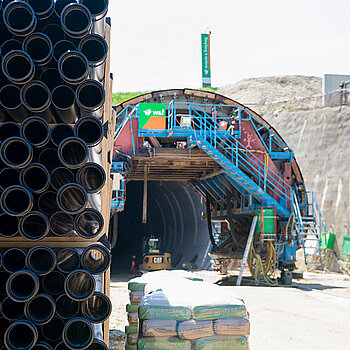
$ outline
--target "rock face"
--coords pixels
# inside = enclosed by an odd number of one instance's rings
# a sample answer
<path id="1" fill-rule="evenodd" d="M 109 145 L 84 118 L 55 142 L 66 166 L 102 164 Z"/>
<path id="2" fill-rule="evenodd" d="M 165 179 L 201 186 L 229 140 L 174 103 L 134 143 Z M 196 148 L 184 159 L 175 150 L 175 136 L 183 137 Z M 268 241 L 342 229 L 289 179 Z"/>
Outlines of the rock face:
<path id="1" fill-rule="evenodd" d="M 350 107 L 343 107 L 339 113 L 339 107 L 302 110 L 279 109 L 278 113 L 265 113 L 264 117 L 280 134 L 294 151 L 305 181 L 308 190 L 315 190 L 317 198 L 327 225 L 327 230 L 333 229 L 336 234 L 335 250 L 340 257 L 344 235 L 349 235 L 350 213 Z M 236 84 L 219 89 L 219 93 L 227 96 L 249 106 L 259 112 L 263 103 L 290 99 L 297 97 L 309 96 L 321 93 L 322 79 L 317 77 L 291 76 L 283 76 L 241 80 Z"/>

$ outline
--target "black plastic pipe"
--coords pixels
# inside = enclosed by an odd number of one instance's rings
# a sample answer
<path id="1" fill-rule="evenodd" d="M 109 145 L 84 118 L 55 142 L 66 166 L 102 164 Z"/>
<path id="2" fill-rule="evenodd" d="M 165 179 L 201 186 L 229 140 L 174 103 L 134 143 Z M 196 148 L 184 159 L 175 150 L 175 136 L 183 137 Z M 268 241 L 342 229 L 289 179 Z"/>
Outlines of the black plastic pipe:
<path id="1" fill-rule="evenodd" d="M 19 50 L 14 50 L 9 52 L 3 57 L 2 64 L 2 71 L 7 79 L 12 83 L 21 85 L 29 82 L 33 79 L 35 72 L 35 66 L 33 61 L 30 56 L 26 52 Z"/>
<path id="2" fill-rule="evenodd" d="M 47 323 L 54 317 L 55 313 L 56 307 L 54 299 L 50 296 L 46 294 L 38 294 L 33 298 L 25 304 L 24 313 L 27 319 L 36 325 L 42 325 Z"/>
<path id="3" fill-rule="evenodd" d="M 58 147 L 61 142 L 65 139 L 69 137 L 74 137 L 74 132 L 73 128 L 69 125 L 64 123 L 60 123 L 55 125 L 52 129 L 51 136 L 51 140 L 53 144 L 57 147 Z"/>
<path id="4" fill-rule="evenodd" d="M 67 168 L 63 167 L 59 167 L 59 168 L 54 169 L 51 174 L 51 185 L 55 190 L 59 190 L 63 185 L 74 182 L 74 175 L 72 171 Z M 0 173 L 0 179 L 1 177 L 1 171 Z"/>
<path id="5" fill-rule="evenodd" d="M 53 45 L 62 40 L 64 40 L 65 36 L 65 34 L 60 25 L 52 23 L 50 23 L 43 28 L 42 32 L 47 35 L 50 39 Z"/>
<path id="6" fill-rule="evenodd" d="M 9 273 L 13 273 L 21 270 L 25 268 L 25 262 L 26 254 L 22 249 L 16 248 L 10 248 L 5 251 L 3 255 L 3 269 Z"/>
<path id="7" fill-rule="evenodd" d="M 2 296 L 6 295 L 6 283 L 9 276 L 9 273 L 8 273 L 4 271 L 0 271 L 0 296 Z M 0 339 L 2 339 L 1 336 L 1 323 L 0 326 Z M 1 322 L 1 317 L 0 319 L 0 324 Z"/>
<path id="8" fill-rule="evenodd" d="M 19 41 L 15 39 L 10 39 L 6 41 L 1 45 L 1 55 L 4 56 L 9 52 L 13 50 L 22 50 L 22 43 Z"/>
<path id="9" fill-rule="evenodd" d="M 108 9 L 108 0 L 81 0 L 81 3 L 87 7 L 90 11 L 92 15 L 93 25 L 92 32 L 100 35 L 103 36 L 105 35 L 105 19 Z"/>
<path id="10" fill-rule="evenodd" d="M 10 186 L 17 185 L 21 184 L 20 183 L 20 174 L 19 170 L 7 167 L 0 170 L 0 189 L 3 190 Z M 1 224 L 0 226 L 0 231 L 1 229 Z"/>
<path id="11" fill-rule="evenodd" d="M 4 85 L 0 90 L 0 104 L 2 107 L 9 115 L 13 120 L 19 123 L 26 119 L 29 115 L 29 113 L 22 104 L 20 97 L 20 87 L 13 85 Z"/>
<path id="12" fill-rule="evenodd" d="M 64 328 L 63 333 L 63 342 L 71 349 L 86 349 L 92 342 L 94 338 L 94 330 L 92 324 L 86 319 L 78 317 L 68 321 Z"/>
<path id="13" fill-rule="evenodd" d="M 32 209 L 33 205 L 33 197 L 31 193 L 27 189 L 22 186 L 15 185 L 9 187 L 2 192 L 0 199 L 0 205 L 3 211 L 8 214 L 14 216 L 21 216 L 25 215 Z"/>
<path id="14" fill-rule="evenodd" d="M 77 0 L 56 0 L 55 6 L 55 10 L 56 16 L 60 18 L 62 11 L 64 8 L 66 6 L 71 3 L 76 3 L 79 1 Z"/>
<path id="15" fill-rule="evenodd" d="M 112 309 L 112 304 L 109 298 L 104 294 L 100 292 L 95 292 L 89 299 L 85 300 L 82 304 L 82 312 L 83 316 L 93 323 L 102 323 L 108 319 L 111 313 Z"/>
<path id="16" fill-rule="evenodd" d="M 63 53 L 59 59 L 58 64 L 58 69 L 62 79 L 69 85 L 78 85 L 82 83 L 89 78 L 89 63 L 86 57 L 81 52 L 77 51 L 68 51 Z"/>
<path id="17" fill-rule="evenodd" d="M 47 190 L 51 182 L 50 178 L 50 174 L 46 167 L 39 163 L 32 163 L 21 171 L 20 177 L 20 181 L 22 185 L 29 189 L 33 193 L 38 194 L 42 193 Z"/>
<path id="18" fill-rule="evenodd" d="M 31 146 L 25 139 L 18 137 L 10 137 L 4 141 L 1 145 L 0 150 L 0 157 L 3 163 L 10 167 L 18 169 L 26 167 L 32 160 L 33 156 L 33 150 Z"/>
<path id="19" fill-rule="evenodd" d="M 25 270 L 21 270 L 12 274 L 8 279 L 6 283 L 6 291 L 9 297 L 13 300 L 17 302 L 26 302 L 30 300 L 38 293 L 39 289 L 39 280 L 37 276 L 31 271 Z"/>
<path id="20" fill-rule="evenodd" d="M 50 230 L 50 222 L 45 214 L 36 211 L 32 211 L 26 215 L 21 218 L 19 222 L 19 231 L 20 235 L 26 239 L 33 241 L 41 240 L 49 234 Z"/>
<path id="21" fill-rule="evenodd" d="M 49 37 L 44 33 L 36 32 L 26 37 L 26 38 L 23 42 L 22 47 L 23 51 L 27 52 L 30 56 L 37 67 L 43 67 L 49 64 L 53 57 L 53 46 L 51 41 Z"/>
<path id="22" fill-rule="evenodd" d="M 69 273 L 79 268 L 80 266 L 80 256 L 77 250 L 73 248 L 64 248 L 57 253 L 57 267 L 61 272 L 65 273 Z"/>
<path id="23" fill-rule="evenodd" d="M 75 317 L 79 314 L 80 310 L 80 303 L 71 299 L 67 295 L 63 294 L 56 299 L 56 313 L 60 318 L 65 319 L 70 319 Z"/>
<path id="24" fill-rule="evenodd" d="M 79 49 L 87 58 L 89 62 L 90 70 L 90 78 L 101 82 L 104 80 L 105 74 L 105 64 L 108 54 L 108 45 L 104 38 L 100 35 L 94 34 L 90 34 L 81 40 L 79 44 Z"/>
<path id="25" fill-rule="evenodd" d="M 43 82 L 39 81 L 31 81 L 22 87 L 20 94 L 21 101 L 24 107 L 35 116 L 43 117 L 46 121 L 50 122 L 54 122 L 54 117 L 51 109 L 52 97 L 51 93 L 49 89 Z"/>
<path id="26" fill-rule="evenodd" d="M 87 80 L 78 87 L 76 91 L 76 98 L 77 106 L 79 107 L 81 116 L 94 116 L 101 119 L 103 115 L 103 110 L 105 99 L 105 91 L 103 85 L 97 81 L 93 80 Z"/>
<path id="27" fill-rule="evenodd" d="M 85 269 L 92 274 L 101 274 L 107 270 L 110 264 L 111 260 L 111 256 L 109 251 L 104 245 L 94 244 L 86 248 L 85 248 L 81 256 L 81 266 Z"/>
<path id="28" fill-rule="evenodd" d="M 20 303 L 13 301 L 11 298 L 7 297 L 2 301 L 1 305 L 2 311 L 2 316 L 6 318 L 7 320 L 11 321 L 15 321 L 20 319 L 23 318 L 24 314 L 24 303 Z"/>
<path id="29" fill-rule="evenodd" d="M 74 127 L 74 132 L 76 136 L 80 138 L 90 147 L 94 147 L 100 144 L 103 138 L 104 132 L 104 128 L 100 119 L 90 116 L 84 116 L 77 121 Z"/>
<path id="30" fill-rule="evenodd" d="M 79 138 L 73 137 L 69 137 L 61 142 L 58 148 L 58 157 L 61 163 L 65 166 L 71 169 L 78 169 L 86 163 L 88 159 L 88 148 L 85 142 Z"/>
<path id="31" fill-rule="evenodd" d="M 64 212 L 60 211 L 53 214 L 50 219 L 50 225 L 51 231 L 53 234 L 61 237 L 70 236 L 74 234 L 74 224 L 73 217 L 70 215 Z"/>
<path id="32" fill-rule="evenodd" d="M 44 339 L 45 339 L 50 342 L 58 342 L 62 340 L 62 336 L 63 330 L 65 325 L 63 320 L 57 317 L 54 317 L 51 321 L 41 326 L 41 333 Z"/>
<path id="33" fill-rule="evenodd" d="M 54 271 L 44 276 L 42 280 L 42 287 L 45 292 L 50 295 L 54 296 L 58 296 L 64 293 L 64 289 L 65 275 L 59 271 Z"/>
<path id="34" fill-rule="evenodd" d="M 75 45 L 71 41 L 67 40 L 62 40 L 58 42 L 57 42 L 54 47 L 54 60 L 58 63 L 59 60 L 62 55 L 68 51 L 76 51 L 77 49 Z"/>
<path id="35" fill-rule="evenodd" d="M 81 185 L 73 183 L 69 183 L 61 187 L 57 194 L 57 203 L 60 209 L 66 213 L 73 215 L 78 214 L 84 210 L 87 204 L 87 194 L 85 190 Z"/>
<path id="36" fill-rule="evenodd" d="M 5 213 L 1 213 L 3 214 L 0 214 L 0 236 L 6 238 L 10 238 L 15 237 L 18 233 L 18 228 L 19 218 L 16 216 L 12 216 Z"/>
<path id="37" fill-rule="evenodd" d="M 25 139 L 35 148 L 39 148 L 44 146 L 48 144 L 50 140 L 51 136 L 51 129 L 49 125 L 45 119 L 38 117 L 28 117 L 21 125 L 21 136 Z"/>
<path id="38" fill-rule="evenodd" d="M 74 39 L 80 39 L 84 37 L 90 33 L 92 29 L 92 17 L 90 12 L 87 7 L 79 3 L 71 3 L 64 7 L 61 13 L 60 19 L 62 28 L 65 33 L 70 37 Z"/>
<path id="39" fill-rule="evenodd" d="M 105 183 L 106 179 L 106 175 L 104 169 L 100 165 L 96 163 L 88 162 L 83 167 L 78 170 L 76 178 L 78 183 L 83 186 L 87 193 L 98 193 L 103 187 Z"/>
<path id="40" fill-rule="evenodd" d="M 102 231 L 104 227 L 104 220 L 102 214 L 98 211 L 91 208 L 87 208 L 81 213 L 76 216 L 74 220 L 74 228 L 77 234 L 83 238 L 90 239 L 98 236 Z"/>
<path id="41" fill-rule="evenodd" d="M 35 13 L 38 20 L 44 20 L 49 18 L 53 13 L 55 9 L 55 4 L 54 0 L 26 0 L 33 9 Z"/>
<path id="42" fill-rule="evenodd" d="M 4 336 L 4 342 L 7 349 L 12 350 L 19 350 L 17 349 L 25 350 L 29 350 L 33 348 L 37 341 L 38 337 L 38 332 L 35 326 L 31 322 L 24 320 L 18 320 L 10 325 L 7 329 Z"/>
<path id="43" fill-rule="evenodd" d="M 46 275 L 53 271 L 57 263 L 56 256 L 55 252 L 50 248 L 46 246 L 41 245 L 35 246 L 28 251 L 26 258 L 26 264 L 27 268 L 34 272 L 36 275 L 41 276 Z"/>
<path id="44" fill-rule="evenodd" d="M 37 202 L 39 210 L 49 216 L 53 215 L 55 213 L 59 210 L 56 199 L 57 195 L 57 193 L 52 191 L 47 191 L 43 193 L 42 193 L 38 199 L 38 202 Z"/>
<path id="45" fill-rule="evenodd" d="M 40 341 L 39 343 L 38 341 L 32 349 L 33 350 L 53 350 L 51 346 L 48 343 Z"/>
<path id="46" fill-rule="evenodd" d="M 92 296 L 94 292 L 96 287 L 96 283 L 94 277 L 88 271 L 79 269 L 72 272 L 67 276 L 64 285 L 64 289 L 66 294 L 72 299 L 78 301 L 83 301 L 87 299 Z"/>
<path id="47" fill-rule="evenodd" d="M 27 2 L 21 1 L 13 1 L 6 6 L 3 11 L 3 19 L 6 26 L 11 33 L 16 36 L 21 37 L 25 37 L 29 35 L 35 31 L 37 24 L 37 19 L 33 9 Z"/>
<path id="48" fill-rule="evenodd" d="M 75 100 L 75 94 L 72 88 L 68 86 L 64 85 L 60 85 L 55 88 L 52 93 L 52 100 L 53 106 L 58 117 L 61 122 L 66 123 L 72 124 L 76 122 L 79 116 L 79 112 L 76 107 Z"/>
<path id="49" fill-rule="evenodd" d="M 58 343 L 54 349 L 55 350 L 71 350 L 63 343 L 65 342 L 60 342 L 59 345 Z"/>
<path id="50" fill-rule="evenodd" d="M 88 350 L 108 350 L 109 348 L 106 343 L 101 340 L 97 339 L 94 339 L 93 343 L 89 346 Z"/>
<path id="51" fill-rule="evenodd" d="M 18 124 L 8 121 L 10 122 L 7 122 L 0 124 L 0 142 L 2 142 L 6 140 L 8 138 L 16 136 L 19 137 L 20 135 L 20 127 Z M 1 91 L 0 94 L 1 96 Z"/>
<path id="52" fill-rule="evenodd" d="M 40 76 L 40 80 L 45 84 L 46 84 L 50 91 L 52 92 L 55 88 L 63 83 L 63 81 L 57 69 L 55 68 L 48 68 L 43 71 Z"/>
<path id="53" fill-rule="evenodd" d="M 59 159 L 57 154 L 57 150 L 53 148 L 45 148 L 39 155 L 38 161 L 43 165 L 50 171 L 51 171 L 61 166 L 61 163 Z"/>

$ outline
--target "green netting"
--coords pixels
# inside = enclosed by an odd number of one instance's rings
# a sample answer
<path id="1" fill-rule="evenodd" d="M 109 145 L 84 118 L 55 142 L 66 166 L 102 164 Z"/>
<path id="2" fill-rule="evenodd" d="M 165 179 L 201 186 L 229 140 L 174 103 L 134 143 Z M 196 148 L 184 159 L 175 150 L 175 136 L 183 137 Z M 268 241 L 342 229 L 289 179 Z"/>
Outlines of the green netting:
<path id="1" fill-rule="evenodd" d="M 191 310 L 188 307 L 176 306 L 152 305 L 139 305 L 139 319 L 167 319 L 186 320 L 190 319 L 192 314 Z"/>
<path id="2" fill-rule="evenodd" d="M 244 337 L 238 338 L 219 336 L 210 337 L 201 339 L 195 341 L 195 348 L 198 350 L 207 350 L 211 349 L 220 350 L 249 350 L 248 340 Z"/>
<path id="3" fill-rule="evenodd" d="M 127 304 L 126 307 L 126 311 L 130 313 L 132 312 L 136 312 L 137 314 L 139 306 L 138 304 Z"/>
<path id="4" fill-rule="evenodd" d="M 125 327 L 125 333 L 128 334 L 134 334 L 138 333 L 138 325 L 128 325 L 126 326 Z"/>
<path id="5" fill-rule="evenodd" d="M 133 345 L 133 344 L 126 343 L 125 346 L 125 350 L 137 350 L 137 345 Z"/>
<path id="6" fill-rule="evenodd" d="M 178 338 L 170 338 L 166 339 L 158 338 L 152 338 L 148 339 L 144 338 L 140 338 L 138 342 L 138 350 L 148 349 L 151 350 L 189 350 L 191 349 L 191 345 L 190 341 L 177 339 Z"/>
<path id="7" fill-rule="evenodd" d="M 212 320 L 222 318 L 234 318 L 238 317 L 241 318 L 246 317 L 247 313 L 245 305 L 243 303 L 240 305 L 232 305 L 228 304 L 224 305 L 211 305 L 195 306 L 193 309 L 193 318 L 200 320 Z"/>

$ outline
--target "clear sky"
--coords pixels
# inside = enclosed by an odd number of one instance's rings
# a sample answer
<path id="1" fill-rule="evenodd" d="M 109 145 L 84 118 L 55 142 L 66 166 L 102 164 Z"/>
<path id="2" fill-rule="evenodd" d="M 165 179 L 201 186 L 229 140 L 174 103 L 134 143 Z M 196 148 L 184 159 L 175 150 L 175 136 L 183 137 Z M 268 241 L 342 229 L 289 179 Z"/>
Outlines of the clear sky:
<path id="1" fill-rule="evenodd" d="M 201 87 L 201 46 L 200 35 L 208 26 L 212 32 L 211 47 L 212 85 L 218 87 L 234 83 L 242 79 L 252 77 L 292 74 L 321 76 L 325 73 L 350 74 L 350 0 L 174 0 L 110 0 L 109 14 L 112 18 L 112 64 L 111 69 L 114 74 L 114 91 L 138 91 L 186 87 L 197 88 Z"/>

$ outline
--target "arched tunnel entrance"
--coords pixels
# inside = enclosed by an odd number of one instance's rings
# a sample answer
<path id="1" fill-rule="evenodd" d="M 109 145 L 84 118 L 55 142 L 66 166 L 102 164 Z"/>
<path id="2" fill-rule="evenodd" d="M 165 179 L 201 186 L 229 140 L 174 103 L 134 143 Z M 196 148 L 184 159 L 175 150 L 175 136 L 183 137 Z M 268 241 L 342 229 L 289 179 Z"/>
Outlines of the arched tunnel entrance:
<path id="1" fill-rule="evenodd" d="M 125 272 L 130 269 L 132 255 L 136 255 L 139 263 L 142 255 L 142 237 L 152 235 L 160 238 L 162 251 L 171 253 L 172 259 L 172 267 L 181 268 L 184 263 L 190 263 L 200 269 L 207 269 L 211 266 L 208 254 L 211 246 L 208 234 L 208 228 L 206 220 L 202 220 L 201 216 L 203 208 L 201 197 L 190 184 L 178 181 L 148 181 L 148 203 L 147 224 L 142 224 L 142 215 L 143 181 L 132 181 L 127 184 L 127 199 L 124 211 L 118 214 L 117 232 L 118 236 L 116 245 L 112 252 L 113 259 L 112 266 L 112 273 Z"/>

